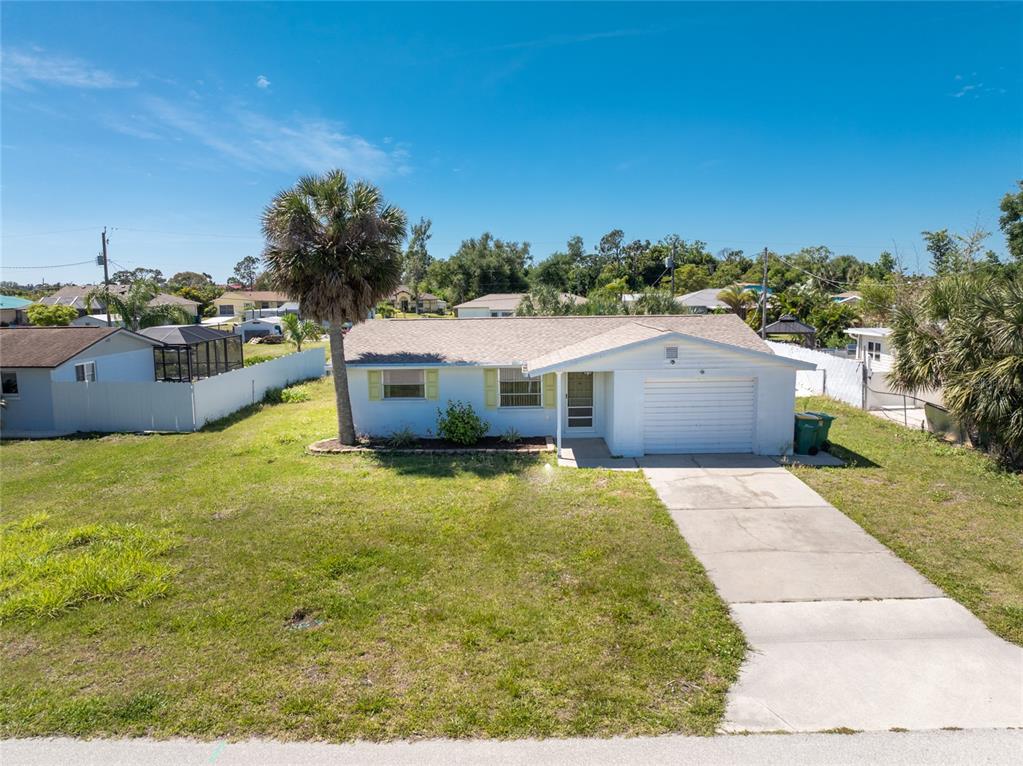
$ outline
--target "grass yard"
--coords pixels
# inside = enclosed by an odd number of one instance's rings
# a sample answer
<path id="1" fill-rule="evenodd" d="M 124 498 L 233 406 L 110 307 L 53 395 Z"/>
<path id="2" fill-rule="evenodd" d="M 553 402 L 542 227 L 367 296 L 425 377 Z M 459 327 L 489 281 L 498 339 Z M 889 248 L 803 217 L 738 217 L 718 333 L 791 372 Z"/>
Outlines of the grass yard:
<path id="1" fill-rule="evenodd" d="M 835 455 L 850 462 L 846 467 L 825 469 L 795 468 L 794 473 L 951 596 L 975 613 L 996 634 L 1023 645 L 1023 477 L 1002 471 L 982 453 L 942 443 L 928 434 L 916 432 L 825 398 L 798 399 L 797 409 L 824 410 L 840 416 L 830 428 Z"/>
<path id="2" fill-rule="evenodd" d="M 278 344 L 244 344 L 243 355 L 245 359 L 252 357 L 276 357 L 285 355 L 295 353 L 296 349 L 295 345 L 291 343 L 285 342 Z M 303 344 L 303 351 L 315 348 L 320 348 L 324 349 L 325 361 L 329 356 L 329 344 L 325 341 L 308 341 Z"/>
<path id="3" fill-rule="evenodd" d="M 305 445 L 330 434 L 334 414 L 328 379 L 310 384 L 310 401 L 267 406 L 192 435 L 113 437 L 2 444 L 3 557 L 0 561 L 0 735 L 127 735 L 351 739 L 434 736 L 501 737 L 712 732 L 723 711 L 724 695 L 744 654 L 744 640 L 642 475 L 555 468 L 546 458 L 307 456 Z"/>

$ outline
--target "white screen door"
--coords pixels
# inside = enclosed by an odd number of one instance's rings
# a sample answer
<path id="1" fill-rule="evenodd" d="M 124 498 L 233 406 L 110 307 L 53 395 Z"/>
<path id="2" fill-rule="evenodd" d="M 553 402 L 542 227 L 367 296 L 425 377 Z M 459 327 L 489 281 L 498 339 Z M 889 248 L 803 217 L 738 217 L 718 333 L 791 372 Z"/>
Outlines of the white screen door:
<path id="1" fill-rule="evenodd" d="M 571 373 L 566 374 L 567 379 L 566 392 L 567 418 L 567 428 L 572 429 L 593 429 L 593 373 Z"/>

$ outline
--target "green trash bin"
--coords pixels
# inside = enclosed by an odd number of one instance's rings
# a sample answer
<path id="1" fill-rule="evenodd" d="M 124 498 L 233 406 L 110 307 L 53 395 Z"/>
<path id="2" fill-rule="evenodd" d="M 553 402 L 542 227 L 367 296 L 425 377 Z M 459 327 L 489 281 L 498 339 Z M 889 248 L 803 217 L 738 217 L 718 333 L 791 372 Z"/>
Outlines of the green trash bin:
<path id="1" fill-rule="evenodd" d="M 821 428 L 822 421 L 818 416 L 807 413 L 795 413 L 794 445 L 796 454 L 816 454 L 819 449 L 816 445 L 817 435 Z"/>
<path id="2" fill-rule="evenodd" d="M 821 411 L 809 411 L 805 414 L 818 417 L 821 421 L 821 425 L 818 431 L 815 446 L 820 450 L 826 450 L 830 445 L 828 443 L 829 431 L 832 423 L 837 417 Z"/>

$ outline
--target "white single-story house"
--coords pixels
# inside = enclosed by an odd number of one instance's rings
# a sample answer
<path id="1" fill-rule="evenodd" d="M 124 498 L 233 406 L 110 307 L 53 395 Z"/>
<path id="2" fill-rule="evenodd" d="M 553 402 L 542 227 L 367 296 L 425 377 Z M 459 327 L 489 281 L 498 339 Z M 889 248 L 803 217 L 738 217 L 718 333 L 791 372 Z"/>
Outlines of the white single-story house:
<path id="1" fill-rule="evenodd" d="M 267 316 L 265 317 L 259 317 L 249 318 L 238 324 L 234 327 L 234 332 L 242 337 L 244 343 L 255 337 L 263 337 L 269 335 L 281 335 L 283 330 L 280 316 Z"/>
<path id="2" fill-rule="evenodd" d="M 840 304 L 854 304 L 862 302 L 862 296 L 860 292 L 856 291 L 845 291 L 831 296 L 832 302 Z"/>
<path id="3" fill-rule="evenodd" d="M 512 293 L 508 294 L 488 294 L 472 300 L 454 306 L 458 318 L 503 317 L 513 317 L 518 307 L 527 294 L 523 293 Z M 576 305 L 581 305 L 587 302 L 587 298 L 567 293 L 560 293 L 562 301 L 571 302 Z"/>
<path id="4" fill-rule="evenodd" d="M 866 362 L 878 362 L 883 361 L 890 362 L 892 355 L 892 351 L 887 339 L 891 332 L 891 328 L 879 327 L 846 328 L 845 333 L 855 339 L 856 343 L 855 357 L 857 361 Z"/>
<path id="5" fill-rule="evenodd" d="M 154 348 L 161 346 L 159 341 L 116 327 L 25 327 L 0 330 L 0 373 L 4 403 L 3 420 L 4 430 L 10 432 L 58 433 L 62 431 L 55 419 L 54 408 L 54 384 L 61 383 L 91 384 L 97 381 L 120 382 L 154 381 Z"/>
<path id="6" fill-rule="evenodd" d="M 450 399 L 468 402 L 488 421 L 492 436 L 513 428 L 522 436 L 552 435 L 560 445 L 563 437 L 602 437 L 613 455 L 637 456 L 649 453 L 741 452 L 776 455 L 792 450 L 795 371 L 815 368 L 814 364 L 776 355 L 738 316 L 724 315 L 511 317 L 506 319 L 404 320 L 361 323 L 345 336 L 349 387 L 357 432 L 383 436 L 406 427 L 420 435 L 436 434 L 437 409 Z"/>
<path id="7" fill-rule="evenodd" d="M 194 431 L 211 421 L 261 400 L 267 390 L 323 375 L 324 361 L 322 349 L 307 350 L 244 367 L 241 337 L 198 325 L 148 327 L 139 333 L 112 327 L 33 327 L 0 329 L 0 373 L 4 406 L 0 412 L 0 436 L 7 438 L 34 438 L 58 436 L 76 432 Z"/>

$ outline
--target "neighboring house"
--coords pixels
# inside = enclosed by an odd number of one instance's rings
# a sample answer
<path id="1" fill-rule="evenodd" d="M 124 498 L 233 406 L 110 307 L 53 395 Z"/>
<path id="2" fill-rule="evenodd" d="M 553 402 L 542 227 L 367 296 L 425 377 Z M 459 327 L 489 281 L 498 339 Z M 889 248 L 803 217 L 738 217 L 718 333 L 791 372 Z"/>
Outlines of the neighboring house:
<path id="1" fill-rule="evenodd" d="M 427 292 L 419 292 L 418 299 L 407 285 L 402 284 L 388 297 L 388 302 L 398 310 L 404 313 L 414 312 L 425 313 L 439 313 L 445 311 L 448 304 L 443 299 Z"/>
<path id="2" fill-rule="evenodd" d="M 242 338 L 244 343 L 255 337 L 263 337 L 269 335 L 283 335 L 280 317 L 267 317 L 258 317 L 247 319 L 235 326 L 234 332 Z"/>
<path id="3" fill-rule="evenodd" d="M 94 299 L 88 307 L 84 298 L 92 291 L 102 289 L 102 285 L 66 285 L 50 295 L 40 299 L 38 303 L 45 305 L 68 305 L 77 309 L 80 317 L 101 314 L 105 308 L 103 304 Z M 149 306 L 174 305 L 182 308 L 192 321 L 199 321 L 199 303 L 195 301 L 167 293 L 159 293 L 149 302 Z M 125 285 L 110 285 L 109 289 L 113 293 L 124 293 L 130 288 Z"/>
<path id="4" fill-rule="evenodd" d="M 280 309 L 293 301 L 285 294 L 273 291 L 243 291 L 231 290 L 224 293 L 213 301 L 218 316 L 239 316 L 251 310 L 270 309 Z M 253 315 L 260 315 L 257 311 Z"/>
<path id="5" fill-rule="evenodd" d="M 613 455 L 637 456 L 648 453 L 743 452 L 783 454 L 791 451 L 796 370 L 815 369 L 815 364 L 777 356 L 738 316 L 726 315 L 514 317 L 498 322 L 475 318 L 464 321 L 368 322 L 353 327 L 345 341 L 353 415 L 358 432 L 383 436 L 406 427 L 421 435 L 435 433 L 437 409 L 450 399 L 469 402 L 487 421 L 494 436 L 512 428 L 524 436 L 551 435 L 560 443 L 563 436 L 603 437 Z"/>
<path id="6" fill-rule="evenodd" d="M 830 296 L 832 301 L 839 304 L 855 304 L 862 301 L 862 295 L 857 291 L 847 291 Z"/>
<path id="7" fill-rule="evenodd" d="M 884 366 L 885 370 L 889 369 L 893 355 L 887 339 L 891 332 L 891 328 L 877 327 L 863 327 L 859 328 L 849 328 L 844 331 L 856 341 L 855 360 L 867 363 L 871 362 Z"/>
<path id="8" fill-rule="evenodd" d="M 146 328 L 140 331 L 141 335 L 159 342 L 161 347 L 154 351 L 154 376 L 156 381 L 192 381 L 216 376 L 244 366 L 241 337 L 235 334 L 200 325 L 162 326 Z"/>
<path id="9" fill-rule="evenodd" d="M 82 315 L 71 321 L 71 326 L 82 327 L 108 327 L 107 316 L 104 312 L 99 314 L 90 314 Z M 110 317 L 110 326 L 119 327 L 125 326 L 119 315 L 113 313 Z"/>
<path id="10" fill-rule="evenodd" d="M 130 382 L 153 381 L 153 349 L 160 346 L 159 342 L 121 328 L 65 327 L 26 327 L 0 330 L 0 375 L 5 406 L 3 414 L 4 431 L 48 433 L 64 433 L 55 414 L 54 383 Z"/>
<path id="11" fill-rule="evenodd" d="M 0 329 L 0 369 L 4 406 L 0 413 L 3 438 L 38 438 L 79 432 L 156 431 L 194 431 L 208 423 L 261 400 L 267 391 L 324 374 L 324 358 L 321 348 L 290 354 L 244 368 L 240 336 L 195 325 L 149 328 L 138 334 L 122 328 L 92 327 L 41 327 Z"/>
<path id="12" fill-rule="evenodd" d="M 26 310 L 33 302 L 23 298 L 12 296 L 0 295 L 0 327 L 23 325 L 29 324 L 26 312 Z"/>
<path id="13" fill-rule="evenodd" d="M 527 294 L 523 293 L 511 293 L 509 294 L 489 294 L 455 306 L 458 318 L 505 317 L 514 316 L 518 307 Z M 571 302 L 576 305 L 581 305 L 587 302 L 586 298 L 567 293 L 561 293 L 560 296 L 563 301 Z"/>
<path id="14" fill-rule="evenodd" d="M 676 301 L 682 305 L 688 307 L 698 313 L 707 313 L 713 310 L 724 309 L 728 309 L 728 305 L 719 300 L 717 296 L 721 292 L 723 288 L 709 288 L 688 293 L 677 297 Z"/>

